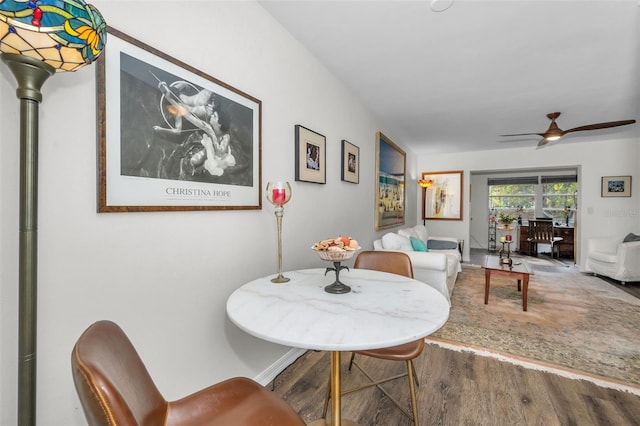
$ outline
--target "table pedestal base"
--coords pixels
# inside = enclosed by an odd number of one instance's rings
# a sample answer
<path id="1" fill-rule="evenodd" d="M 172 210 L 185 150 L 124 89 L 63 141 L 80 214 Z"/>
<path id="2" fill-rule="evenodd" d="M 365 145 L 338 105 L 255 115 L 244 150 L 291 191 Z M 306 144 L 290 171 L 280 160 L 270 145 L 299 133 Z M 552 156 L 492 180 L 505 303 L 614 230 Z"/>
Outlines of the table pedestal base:
<path id="1" fill-rule="evenodd" d="M 331 351 L 331 358 L 330 386 L 331 390 L 331 416 L 327 416 L 326 418 L 316 420 L 308 424 L 308 426 L 329 426 L 333 425 L 340 426 L 361 426 L 356 422 L 341 418 L 341 381 L 340 364 L 340 351 Z"/>

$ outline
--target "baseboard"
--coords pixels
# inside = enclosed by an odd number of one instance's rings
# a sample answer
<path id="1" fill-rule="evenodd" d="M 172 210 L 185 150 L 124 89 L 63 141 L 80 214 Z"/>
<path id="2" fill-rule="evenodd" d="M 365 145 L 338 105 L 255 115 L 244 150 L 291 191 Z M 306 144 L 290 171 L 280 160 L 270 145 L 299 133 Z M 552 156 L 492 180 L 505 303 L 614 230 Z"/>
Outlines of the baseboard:
<path id="1" fill-rule="evenodd" d="M 254 380 L 264 386 L 268 384 L 290 365 L 306 352 L 306 349 L 296 348 L 292 348 L 284 355 L 266 369 L 257 375 Z"/>

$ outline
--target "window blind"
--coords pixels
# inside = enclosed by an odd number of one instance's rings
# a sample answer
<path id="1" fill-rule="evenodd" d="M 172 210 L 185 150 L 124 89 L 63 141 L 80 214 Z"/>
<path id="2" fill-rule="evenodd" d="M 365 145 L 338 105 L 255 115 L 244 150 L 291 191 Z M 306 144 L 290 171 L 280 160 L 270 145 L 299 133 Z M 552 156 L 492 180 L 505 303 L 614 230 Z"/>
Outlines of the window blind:
<path id="1" fill-rule="evenodd" d="M 552 176 L 542 176 L 541 179 L 541 183 L 545 184 L 546 183 L 568 183 L 577 182 L 577 175 L 554 175 Z"/>
<path id="2" fill-rule="evenodd" d="M 538 176 L 528 176 L 526 177 L 508 177 L 492 178 L 488 178 L 488 185 L 492 186 L 495 185 L 517 185 L 519 184 L 523 185 L 528 184 L 539 184 Z"/>

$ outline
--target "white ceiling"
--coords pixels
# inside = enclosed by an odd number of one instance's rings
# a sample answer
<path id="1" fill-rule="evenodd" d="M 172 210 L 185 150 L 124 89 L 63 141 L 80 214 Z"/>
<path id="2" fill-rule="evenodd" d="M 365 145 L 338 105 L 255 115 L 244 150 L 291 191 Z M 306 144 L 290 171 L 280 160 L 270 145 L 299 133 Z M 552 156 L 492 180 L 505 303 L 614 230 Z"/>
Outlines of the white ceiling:
<path id="1" fill-rule="evenodd" d="M 336 76 L 384 123 L 387 136 L 417 153 L 473 151 L 529 146 L 534 150 L 540 136 L 501 138 L 500 134 L 544 132 L 550 123 L 545 115 L 560 110 L 559 127 L 565 130 L 587 124 L 640 118 L 639 0 L 551 0 L 521 1 L 455 0 L 448 10 L 435 13 L 430 6 L 432 0 L 380 1 L 265 0 L 259 3 Z M 640 138 L 640 123 L 629 126 L 571 134 L 542 148 L 552 151 L 554 144 L 613 139 Z M 435 0 L 436 5 L 444 5 L 447 0 Z"/>

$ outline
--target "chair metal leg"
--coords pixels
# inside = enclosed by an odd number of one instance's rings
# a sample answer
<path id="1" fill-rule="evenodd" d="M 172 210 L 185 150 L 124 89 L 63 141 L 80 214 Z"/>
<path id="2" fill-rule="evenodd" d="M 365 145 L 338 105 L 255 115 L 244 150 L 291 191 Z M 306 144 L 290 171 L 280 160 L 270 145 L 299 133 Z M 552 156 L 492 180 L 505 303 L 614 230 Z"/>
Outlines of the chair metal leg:
<path id="1" fill-rule="evenodd" d="M 327 413 L 328 409 L 329 401 L 331 397 L 331 382 L 329 378 L 327 385 L 327 389 L 325 397 L 323 409 L 321 418 L 326 418 Z"/>
<path id="2" fill-rule="evenodd" d="M 350 360 L 349 366 L 348 369 L 350 372 L 355 358 L 356 353 L 352 353 Z"/>
<path id="3" fill-rule="evenodd" d="M 412 361 L 408 359 L 407 364 L 408 377 L 411 399 L 413 417 L 412 419 L 415 426 L 419 426 L 418 411 L 417 404 L 416 389 L 415 389 L 417 382 L 417 375 L 415 374 L 415 370 Z"/>
<path id="4" fill-rule="evenodd" d="M 344 395 L 362 390 L 369 387 L 375 386 L 389 398 L 389 400 L 395 404 L 400 411 L 413 421 L 415 426 L 418 426 L 418 412 L 416 390 L 416 386 L 420 386 L 418 380 L 412 360 L 406 360 L 407 372 L 380 380 L 376 380 L 369 375 L 358 363 L 353 361 L 352 355 L 352 362 L 356 367 L 370 382 L 366 384 L 352 389 L 342 391 L 340 395 Z M 409 387 L 411 399 L 412 413 L 405 409 L 400 402 L 385 389 L 381 385 L 387 382 L 401 378 L 406 376 L 409 382 Z M 325 419 L 330 395 L 330 390 L 329 388 L 325 402 L 322 417 Z"/>
<path id="5" fill-rule="evenodd" d="M 419 386 L 419 383 L 417 375 L 415 373 L 415 368 L 413 364 L 412 360 L 408 360 L 408 364 L 409 362 L 411 366 L 414 373 L 413 375 L 416 386 Z M 409 369 L 408 370 L 409 372 Z"/>

